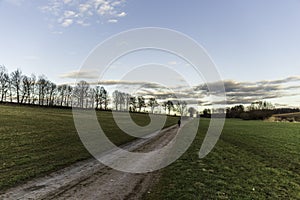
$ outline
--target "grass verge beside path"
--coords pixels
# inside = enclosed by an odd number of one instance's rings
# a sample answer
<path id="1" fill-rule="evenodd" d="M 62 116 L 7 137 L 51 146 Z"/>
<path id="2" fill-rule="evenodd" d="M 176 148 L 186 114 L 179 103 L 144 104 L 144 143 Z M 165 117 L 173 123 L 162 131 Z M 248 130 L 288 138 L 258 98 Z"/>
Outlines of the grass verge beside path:
<path id="1" fill-rule="evenodd" d="M 0 191 L 16 185 L 35 177 L 41 176 L 60 169 L 74 163 L 91 157 L 82 144 L 75 129 L 71 110 L 65 109 L 43 108 L 37 107 L 0 105 L 0 160 Z M 124 133 L 118 128 L 114 122 L 111 112 L 97 112 L 98 116 L 101 120 L 100 124 L 111 139 L 117 144 L 122 144 L 133 140 L 134 138 Z M 132 113 L 131 115 L 134 121 L 141 125 L 146 125 L 150 122 L 150 118 L 145 114 Z M 178 118 L 174 117 L 168 117 L 165 127 L 175 124 Z"/>
<path id="2" fill-rule="evenodd" d="M 198 159 L 198 153 L 209 123 L 209 119 L 201 119 L 198 134 L 193 144 L 185 154 L 173 164 L 162 170 L 162 176 L 159 183 L 144 198 L 149 199 L 236 199 L 300 199 L 300 124 L 296 123 L 274 123 L 258 121 L 227 120 L 221 137 L 213 151 L 208 156 L 203 159 Z"/>

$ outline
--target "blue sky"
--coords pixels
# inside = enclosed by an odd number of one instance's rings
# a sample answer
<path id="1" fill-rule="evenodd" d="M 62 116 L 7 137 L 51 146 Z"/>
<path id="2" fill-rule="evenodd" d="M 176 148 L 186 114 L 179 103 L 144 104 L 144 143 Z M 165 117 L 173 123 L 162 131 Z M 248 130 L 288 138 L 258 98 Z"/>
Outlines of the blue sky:
<path id="1" fill-rule="evenodd" d="M 256 82 L 264 80 L 277 80 L 300 75 L 300 0 L 279 1 L 275 0 L 252 0 L 245 1 L 233 0 L 221 1 L 211 0 L 207 1 L 193 0 L 186 1 L 170 0 L 92 0 L 85 1 L 73 0 L 42 0 L 38 1 L 24 0 L 1 0 L 0 5 L 0 23 L 1 31 L 0 44 L 1 48 L 0 63 L 4 65 L 11 71 L 20 68 L 24 74 L 45 74 L 49 79 L 59 83 L 71 81 L 61 77 L 78 69 L 84 60 L 95 46 L 107 38 L 122 31 L 134 28 L 147 27 L 160 27 L 173 29 L 181 32 L 191 37 L 204 47 L 216 64 L 224 80 L 233 80 L 239 82 Z M 171 63 L 179 62 L 168 57 L 162 62 Z M 294 104 L 299 101 L 294 99 Z M 94 9 L 95 5 L 99 6 Z"/>

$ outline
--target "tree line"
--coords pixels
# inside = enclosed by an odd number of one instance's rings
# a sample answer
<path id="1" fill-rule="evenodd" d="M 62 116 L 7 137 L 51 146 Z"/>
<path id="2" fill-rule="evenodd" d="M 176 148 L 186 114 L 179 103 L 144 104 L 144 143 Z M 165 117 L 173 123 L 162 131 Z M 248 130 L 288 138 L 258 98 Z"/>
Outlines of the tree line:
<path id="1" fill-rule="evenodd" d="M 71 85 L 66 84 L 58 85 L 47 79 L 47 77 L 43 75 L 37 77 L 37 76 L 33 74 L 29 76 L 22 74 L 22 71 L 18 69 L 10 73 L 9 74 L 5 66 L 0 66 L 0 102 L 14 102 L 20 104 L 28 104 L 46 106 L 72 106 L 72 100 L 71 96 L 74 89 Z"/>
<path id="2" fill-rule="evenodd" d="M 113 109 L 119 111 L 144 112 L 149 112 L 153 113 L 156 107 L 160 106 L 164 109 L 165 113 L 171 114 L 171 111 L 178 113 L 182 116 L 188 113 L 192 116 L 196 113 L 196 109 L 191 106 L 188 110 L 186 101 L 175 101 L 168 100 L 164 102 L 158 103 L 157 99 L 153 97 L 146 99 L 142 96 L 136 96 L 117 90 L 114 91 L 110 97 L 108 91 L 103 86 L 97 85 L 91 85 L 85 81 L 79 81 L 74 87 L 69 84 L 64 84 L 58 85 L 51 81 L 44 75 L 37 76 L 33 74 L 29 76 L 23 74 L 20 68 L 10 73 L 9 73 L 5 66 L 0 66 L 0 102 L 11 102 L 21 104 L 26 104 L 55 107 L 70 107 L 72 106 L 82 108 L 90 108 L 102 110 L 108 110 Z"/>
<path id="3" fill-rule="evenodd" d="M 91 85 L 85 81 L 80 81 L 74 86 L 67 84 L 58 85 L 47 79 L 45 75 L 37 76 L 33 74 L 29 76 L 23 74 L 21 70 L 18 69 L 10 73 L 8 71 L 5 66 L 0 66 L 0 102 L 12 102 L 20 104 L 26 104 L 55 107 L 70 107 L 89 108 L 103 110 L 111 110 L 137 112 L 149 112 L 154 113 L 155 107 L 161 107 L 165 113 L 170 115 L 172 111 L 174 115 L 178 114 L 182 116 L 189 114 L 190 117 L 196 116 L 200 116 L 200 112 L 193 107 L 187 108 L 187 102 L 176 100 L 167 100 L 159 103 L 157 99 L 153 97 L 146 99 L 142 96 L 136 96 L 117 90 L 114 91 L 110 97 L 107 90 L 102 85 Z M 291 113 L 300 111 L 299 109 L 283 108 L 276 109 L 270 102 L 264 101 L 257 101 L 252 103 L 246 108 L 242 105 L 237 105 L 222 111 L 216 111 L 212 112 L 209 108 L 204 109 L 201 115 L 203 117 L 211 117 L 212 113 L 226 113 L 226 118 L 239 118 L 247 120 L 251 119 L 254 120 L 260 120 L 265 119 L 275 114 Z"/>
<path id="4" fill-rule="evenodd" d="M 257 101 L 252 103 L 246 108 L 242 105 L 237 105 L 226 109 L 226 117 L 229 118 L 240 118 L 246 120 L 263 120 L 268 118 L 275 114 L 279 114 L 290 113 L 299 112 L 300 110 L 299 108 L 275 108 L 275 107 L 272 103 L 265 101 Z"/>

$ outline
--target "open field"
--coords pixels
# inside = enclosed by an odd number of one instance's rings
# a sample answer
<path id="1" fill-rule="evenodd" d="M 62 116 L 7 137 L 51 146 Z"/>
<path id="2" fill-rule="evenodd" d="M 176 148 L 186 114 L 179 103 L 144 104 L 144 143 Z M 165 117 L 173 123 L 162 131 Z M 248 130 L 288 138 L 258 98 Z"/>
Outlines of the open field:
<path id="1" fill-rule="evenodd" d="M 227 120 L 221 137 L 213 151 L 206 158 L 199 160 L 198 153 L 209 123 L 209 119 L 201 119 L 198 134 L 193 144 L 181 158 L 167 168 L 161 170 L 159 183 L 143 196 L 147 199 L 270 199 L 300 199 L 300 123 L 278 123 L 258 121 Z M 0 137 L 1 145 L 0 186 L 1 190 L 16 185 L 32 178 L 44 175 L 90 157 L 89 153 L 85 150 L 80 141 L 74 127 L 71 110 L 18 106 L 8 106 L 0 105 Z M 101 124 L 105 131 L 110 133 L 109 138 L 117 144 L 121 144 L 134 139 L 123 133 L 114 123 L 110 112 L 97 112 Z M 140 125 L 145 125 L 150 122 L 148 115 L 142 114 L 132 114 L 134 121 Z M 176 123 L 177 118 L 169 117 L 166 126 Z"/>
<path id="2" fill-rule="evenodd" d="M 178 160 L 168 167 L 162 170 L 162 176 L 159 183 L 149 193 L 145 195 L 145 199 L 300 199 L 300 124 L 296 123 L 277 123 L 257 121 L 227 120 L 221 138 L 212 152 L 206 158 L 199 160 L 198 154 L 203 138 L 208 126 L 209 121 L 206 119 L 201 119 L 200 127 L 197 138 L 187 152 Z"/>
<path id="3" fill-rule="evenodd" d="M 89 153 L 84 148 L 77 134 L 74 124 L 71 110 L 20 106 L 10 106 L 0 105 L 0 147 L 1 151 L 0 156 L 1 160 L 0 167 L 0 191 L 35 177 L 44 175 L 67 166 L 78 161 L 86 159 L 91 157 Z M 125 143 L 134 139 L 134 138 L 123 133 L 116 125 L 113 120 L 111 112 L 97 112 L 97 116 L 105 133 L 111 133 L 107 136 L 117 145 Z M 134 121 L 140 125 L 147 125 L 151 119 L 145 114 L 141 114 L 135 113 L 131 115 Z M 177 122 L 177 117 L 169 117 L 165 126 L 169 126 Z"/>

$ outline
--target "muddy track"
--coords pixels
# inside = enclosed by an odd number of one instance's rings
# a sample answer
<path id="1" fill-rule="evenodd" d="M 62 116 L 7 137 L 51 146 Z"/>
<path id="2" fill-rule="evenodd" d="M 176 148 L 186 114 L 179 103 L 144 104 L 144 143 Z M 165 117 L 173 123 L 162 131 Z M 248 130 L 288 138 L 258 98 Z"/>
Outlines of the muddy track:
<path id="1" fill-rule="evenodd" d="M 0 196 L 0 199 L 101 199 L 105 200 L 134 199 L 141 199 L 145 193 L 150 192 L 149 188 L 159 180 L 159 172 L 155 172 L 140 174 L 127 173 L 118 171 L 110 168 L 93 159 L 89 159 L 75 164 L 44 177 L 35 179 L 17 187 L 10 189 Z M 146 152 L 160 148 L 167 144 L 176 134 L 178 129 L 176 126 L 172 126 L 158 133 L 153 133 L 150 138 L 139 139 L 122 146 L 122 148 L 131 151 L 142 152 Z M 111 150 L 106 153 L 106 156 L 114 152 L 116 150 Z"/>

